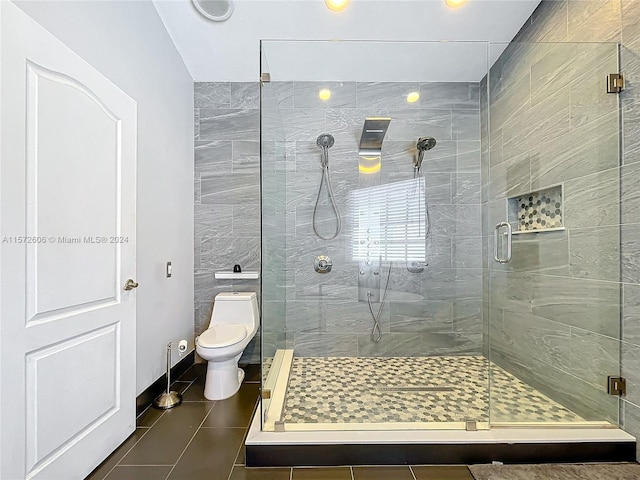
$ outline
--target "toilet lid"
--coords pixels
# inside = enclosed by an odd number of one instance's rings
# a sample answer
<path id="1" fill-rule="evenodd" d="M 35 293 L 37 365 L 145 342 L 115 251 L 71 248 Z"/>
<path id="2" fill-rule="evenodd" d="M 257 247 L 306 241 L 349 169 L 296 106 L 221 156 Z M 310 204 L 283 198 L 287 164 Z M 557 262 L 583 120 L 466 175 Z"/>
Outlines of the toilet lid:
<path id="1" fill-rule="evenodd" d="M 219 324 L 211 327 L 201 334 L 198 341 L 199 345 L 206 348 L 219 348 L 235 344 L 246 338 L 247 334 L 245 326 L 237 324 Z"/>

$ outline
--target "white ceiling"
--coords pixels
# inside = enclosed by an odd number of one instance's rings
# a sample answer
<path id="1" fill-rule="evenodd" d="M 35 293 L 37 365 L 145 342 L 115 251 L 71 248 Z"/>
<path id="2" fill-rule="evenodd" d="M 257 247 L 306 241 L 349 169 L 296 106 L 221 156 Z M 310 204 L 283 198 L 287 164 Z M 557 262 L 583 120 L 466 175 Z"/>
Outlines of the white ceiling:
<path id="1" fill-rule="evenodd" d="M 488 62 L 495 60 L 531 14 L 540 0 L 471 0 L 461 8 L 453 10 L 446 7 L 443 0 L 352 0 L 346 10 L 340 13 L 328 11 L 323 0 L 236 0 L 233 15 L 225 22 L 214 22 L 203 18 L 189 0 L 152 0 L 185 63 L 195 81 L 257 81 L 260 71 L 260 40 L 298 40 L 295 42 L 269 41 L 263 42 L 264 62 L 273 80 L 400 81 L 479 81 L 486 72 Z M 345 42 L 313 42 L 308 40 L 353 40 Z"/>

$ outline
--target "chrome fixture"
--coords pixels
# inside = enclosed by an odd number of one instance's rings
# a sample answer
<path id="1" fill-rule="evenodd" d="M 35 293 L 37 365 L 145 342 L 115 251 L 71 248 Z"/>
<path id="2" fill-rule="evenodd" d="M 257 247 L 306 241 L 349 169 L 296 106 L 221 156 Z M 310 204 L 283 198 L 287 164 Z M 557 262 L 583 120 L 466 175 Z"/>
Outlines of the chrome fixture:
<path id="1" fill-rule="evenodd" d="M 422 211 L 424 205 L 424 215 L 426 226 L 424 237 L 425 244 L 429 237 L 431 232 L 431 226 L 428 202 L 425 193 L 425 182 L 419 167 L 414 167 L 414 176 L 413 174 L 414 183 L 410 199 L 411 202 L 417 202 L 418 218 L 419 224 L 418 226 L 419 230 L 418 234 L 422 232 L 422 220 L 423 216 Z M 426 261 L 413 261 L 409 263 L 408 258 L 404 265 L 409 273 L 422 273 L 428 264 Z M 409 213 L 407 210 L 407 223 L 409 220 Z M 425 246 L 425 260 L 426 260 L 426 246 Z"/>
<path id="2" fill-rule="evenodd" d="M 359 155 L 363 157 L 380 157 L 381 155 L 382 143 L 387 131 L 391 118 L 385 117 L 367 117 L 365 120 L 361 136 L 359 148 Z"/>
<path id="3" fill-rule="evenodd" d="M 233 0 L 192 0 L 192 2 L 199 13 L 209 20 L 218 21 L 223 21 L 229 18 L 233 12 L 234 9 Z"/>
<path id="4" fill-rule="evenodd" d="M 372 302 L 373 293 L 370 291 L 367 292 L 367 302 L 373 321 L 373 325 L 370 337 L 374 343 L 379 343 L 382 337 L 380 325 L 380 319 L 385 303 L 387 295 L 392 267 L 390 262 L 387 274 L 387 278 L 382 298 L 377 313 L 374 312 Z M 374 273 L 374 275 L 379 276 L 379 271 Z"/>
<path id="5" fill-rule="evenodd" d="M 320 255 L 315 258 L 314 263 L 314 268 L 316 272 L 321 273 L 329 273 L 332 268 L 332 261 L 330 257 L 324 255 Z"/>
<path id="6" fill-rule="evenodd" d="M 170 409 L 182 403 L 182 395 L 175 391 L 170 391 L 171 379 L 170 381 L 171 358 L 171 354 L 172 342 L 169 342 L 166 346 L 166 370 L 167 384 L 166 391 L 154 399 L 153 406 L 160 409 Z M 181 352 L 185 350 L 181 348 Z"/>
<path id="7" fill-rule="evenodd" d="M 358 300 L 364 302 L 364 301 L 376 303 L 380 302 L 381 289 L 380 280 L 381 262 L 379 257 L 373 259 L 369 258 L 369 250 L 370 244 L 366 246 L 367 248 L 367 256 L 366 260 L 360 260 L 358 267 Z"/>
<path id="8" fill-rule="evenodd" d="M 316 143 L 318 147 L 320 147 L 323 151 L 323 156 L 321 161 L 323 166 L 328 165 L 328 149 L 334 145 L 335 141 L 334 137 L 329 134 L 322 134 L 317 137 Z"/>
<path id="9" fill-rule="evenodd" d="M 432 137 L 420 137 L 416 143 L 417 154 L 413 161 L 414 171 L 413 177 L 416 182 L 412 193 L 411 198 L 417 197 L 416 200 L 418 203 L 418 209 L 420 212 L 424 201 L 426 225 L 425 243 L 429 237 L 431 232 L 431 224 L 428 203 L 420 187 L 425 183 L 420 181 L 422 178 L 421 168 L 425 152 L 435 147 L 437 141 Z M 414 261 L 410 263 L 406 261 L 406 270 L 411 273 L 421 273 L 428 264 L 425 262 L 418 262 Z"/>
<path id="10" fill-rule="evenodd" d="M 418 139 L 416 147 L 418 152 L 417 156 L 414 161 L 414 168 L 419 169 L 421 168 L 422 162 L 424 157 L 424 153 L 436 146 L 436 142 L 435 138 L 431 137 L 422 137 Z"/>
<path id="11" fill-rule="evenodd" d="M 335 200 L 332 188 L 329 170 L 329 159 L 328 150 L 334 145 L 335 141 L 334 137 L 329 134 L 321 134 L 317 138 L 316 145 L 322 149 L 321 164 L 322 174 L 319 188 L 314 208 L 312 220 L 312 224 L 314 232 L 320 239 L 327 240 L 335 239 L 339 235 L 342 226 L 340 213 Z M 323 236 L 317 231 L 316 220 L 318 206 L 323 185 L 326 181 L 328 196 L 336 217 L 336 228 L 333 235 L 327 237 Z"/>
<path id="12" fill-rule="evenodd" d="M 512 257 L 512 228 L 509 222 L 500 222 L 495 226 L 494 237 L 494 258 L 496 262 L 503 264 L 510 262 Z M 507 243 L 506 248 L 506 257 L 499 257 L 498 246 L 498 237 L 501 236 L 499 232 L 502 227 L 506 228 Z"/>

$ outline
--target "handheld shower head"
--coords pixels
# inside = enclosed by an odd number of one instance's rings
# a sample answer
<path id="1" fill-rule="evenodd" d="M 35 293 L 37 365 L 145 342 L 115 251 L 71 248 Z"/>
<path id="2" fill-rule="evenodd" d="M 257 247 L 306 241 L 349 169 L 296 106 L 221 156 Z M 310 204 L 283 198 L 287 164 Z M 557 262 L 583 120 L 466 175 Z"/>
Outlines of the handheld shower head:
<path id="1" fill-rule="evenodd" d="M 431 137 L 420 137 L 417 142 L 417 149 L 420 151 L 426 151 L 431 149 L 436 145 L 436 141 L 435 138 Z"/>
<path id="2" fill-rule="evenodd" d="M 328 149 L 332 147 L 335 141 L 333 136 L 329 134 L 322 134 L 317 137 L 316 145 L 322 149 L 321 164 L 323 168 L 328 168 Z"/>
<path id="3" fill-rule="evenodd" d="M 316 142 L 318 147 L 325 149 L 331 148 L 334 144 L 335 141 L 333 136 L 329 134 L 322 134 L 317 137 L 317 141 Z"/>
<path id="4" fill-rule="evenodd" d="M 436 146 L 436 142 L 435 138 L 431 137 L 420 137 L 417 142 L 416 147 L 418 151 L 418 155 L 414 162 L 414 168 L 420 169 L 424 156 L 424 152 L 429 150 Z"/>

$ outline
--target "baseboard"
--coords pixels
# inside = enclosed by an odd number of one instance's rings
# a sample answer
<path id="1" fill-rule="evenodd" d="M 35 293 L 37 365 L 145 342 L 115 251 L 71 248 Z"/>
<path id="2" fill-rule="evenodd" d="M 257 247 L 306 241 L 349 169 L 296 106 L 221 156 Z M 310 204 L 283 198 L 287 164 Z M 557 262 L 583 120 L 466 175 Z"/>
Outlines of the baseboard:
<path id="1" fill-rule="evenodd" d="M 153 401 L 159 394 L 166 390 L 166 375 L 163 375 L 154 382 L 136 398 L 136 416 L 140 415 Z M 183 358 L 175 365 L 171 369 L 171 379 L 178 379 L 186 370 L 194 364 L 195 355 L 195 351 L 192 351 Z"/>

